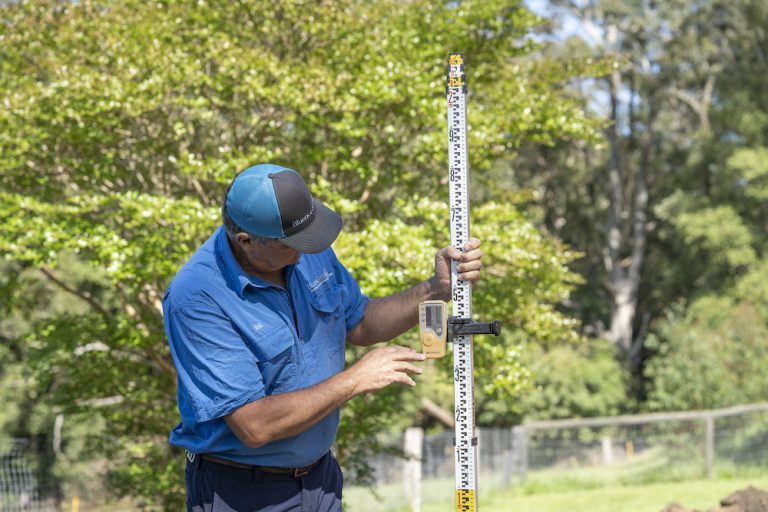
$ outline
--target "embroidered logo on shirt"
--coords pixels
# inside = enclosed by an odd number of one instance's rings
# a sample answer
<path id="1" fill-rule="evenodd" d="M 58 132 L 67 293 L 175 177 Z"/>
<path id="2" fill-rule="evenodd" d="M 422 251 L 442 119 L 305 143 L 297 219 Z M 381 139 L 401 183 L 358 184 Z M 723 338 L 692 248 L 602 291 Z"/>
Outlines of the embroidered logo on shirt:
<path id="1" fill-rule="evenodd" d="M 307 283 L 307 285 L 310 291 L 313 292 L 324 283 L 330 279 L 333 275 L 333 273 L 329 273 L 324 267 L 323 273 L 319 275 L 311 282 Z"/>
<path id="2" fill-rule="evenodd" d="M 261 322 L 257 320 L 252 326 L 254 330 L 255 331 L 257 332 L 263 329 L 264 327 L 264 326 Z"/>

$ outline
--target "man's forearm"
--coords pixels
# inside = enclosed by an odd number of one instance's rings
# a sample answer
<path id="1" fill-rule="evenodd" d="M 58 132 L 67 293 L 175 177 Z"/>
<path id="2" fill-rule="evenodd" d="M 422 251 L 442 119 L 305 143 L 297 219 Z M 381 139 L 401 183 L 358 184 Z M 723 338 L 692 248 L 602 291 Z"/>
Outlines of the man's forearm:
<path id="1" fill-rule="evenodd" d="M 283 394 L 267 396 L 245 405 L 224 418 L 235 435 L 248 447 L 255 448 L 273 441 L 293 436 L 305 431 L 350 399 L 360 394 L 381 389 L 395 383 L 416 386 L 409 374 L 421 373 L 421 369 L 411 363 L 424 360 L 424 355 L 405 347 L 387 347 L 370 351 L 351 367 L 312 387 Z"/>
<path id="2" fill-rule="evenodd" d="M 435 257 L 435 274 L 429 279 L 403 292 L 383 298 L 372 300 L 366 308 L 364 318 L 347 336 L 347 341 L 360 346 L 368 346 L 379 342 L 391 340 L 414 326 L 418 320 L 418 304 L 426 300 L 450 300 L 453 269 L 452 260 L 457 263 L 455 269 L 458 279 L 474 283 L 480 278 L 481 261 L 480 240 L 473 238 L 463 246 L 464 253 L 449 245 L 439 250 Z"/>
<path id="3" fill-rule="evenodd" d="M 276 440 L 294 436 L 306 430 L 357 394 L 357 383 L 348 370 L 334 376 L 312 387 L 283 394 L 267 396 L 245 405 L 225 418 L 230 428 L 245 445 L 251 448 L 255 448 Z"/>
<path id="4" fill-rule="evenodd" d="M 362 346 L 367 346 L 384 341 L 390 340 L 405 332 L 418 323 L 418 304 L 424 301 L 442 298 L 433 279 L 422 282 L 400 293 L 381 298 L 371 300 L 365 310 L 365 315 L 363 319 L 347 337 L 348 342 Z"/>

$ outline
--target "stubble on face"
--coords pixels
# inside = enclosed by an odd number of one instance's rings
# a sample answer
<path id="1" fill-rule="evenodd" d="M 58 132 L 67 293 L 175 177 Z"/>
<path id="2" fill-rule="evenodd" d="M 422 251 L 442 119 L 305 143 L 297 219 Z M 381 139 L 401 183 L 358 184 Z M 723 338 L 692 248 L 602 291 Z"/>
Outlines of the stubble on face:
<path id="1" fill-rule="evenodd" d="M 285 268 L 290 265 L 298 262 L 301 256 L 300 252 L 285 245 L 278 240 L 257 241 L 250 238 L 246 240 L 240 240 L 236 242 L 240 250 L 239 262 L 246 272 L 267 279 L 281 276 Z"/>

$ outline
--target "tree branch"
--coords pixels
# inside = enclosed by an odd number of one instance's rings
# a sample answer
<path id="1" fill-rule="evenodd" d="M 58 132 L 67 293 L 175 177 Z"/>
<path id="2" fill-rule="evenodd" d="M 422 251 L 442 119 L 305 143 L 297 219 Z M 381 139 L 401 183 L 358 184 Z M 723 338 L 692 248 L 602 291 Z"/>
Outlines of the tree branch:
<path id="1" fill-rule="evenodd" d="M 715 74 L 711 72 L 708 76 L 701 95 L 701 100 L 696 98 L 688 92 L 679 89 L 675 87 L 669 87 L 668 91 L 670 95 L 688 105 L 698 117 L 700 121 L 701 129 L 704 133 L 709 133 L 710 127 L 708 112 L 711 104 L 716 78 Z"/>
<path id="2" fill-rule="evenodd" d="M 454 416 L 448 411 L 444 409 L 434 402 L 426 398 L 422 398 L 421 403 L 421 408 L 427 415 L 436 419 L 448 427 L 454 428 L 455 424 Z"/>
<path id="3" fill-rule="evenodd" d="M 82 291 L 68 285 L 59 279 L 51 269 L 44 267 L 40 267 L 40 271 L 49 279 L 62 289 L 86 302 L 100 314 L 111 324 L 112 315 L 98 302 L 96 298 L 86 291 Z"/>

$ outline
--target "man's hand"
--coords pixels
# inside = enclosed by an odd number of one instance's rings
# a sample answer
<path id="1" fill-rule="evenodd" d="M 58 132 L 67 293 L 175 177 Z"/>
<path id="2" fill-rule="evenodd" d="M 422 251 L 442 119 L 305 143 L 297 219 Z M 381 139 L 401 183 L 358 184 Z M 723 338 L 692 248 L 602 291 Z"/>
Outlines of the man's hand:
<path id="1" fill-rule="evenodd" d="M 382 389 L 397 382 L 413 387 L 417 384 L 407 373 L 420 374 L 424 371 L 408 361 L 423 361 L 425 358 L 424 354 L 417 352 L 411 348 L 399 346 L 391 346 L 372 350 L 365 355 L 346 371 L 355 379 L 355 395 Z"/>
<path id="2" fill-rule="evenodd" d="M 393 339 L 418 323 L 418 310 L 420 302 L 438 299 L 447 301 L 451 300 L 451 260 L 457 260 L 459 279 L 475 284 L 480 279 L 481 261 L 480 241 L 476 238 L 471 238 L 464 246 L 464 253 L 451 246 L 440 249 L 435 256 L 435 272 L 432 277 L 403 292 L 385 297 L 371 300 L 366 307 L 363 320 L 347 334 L 347 341 L 355 345 L 366 346 Z M 401 382 L 412 385 L 403 379 Z M 410 378 L 403 374 L 399 377 Z"/>
<path id="3" fill-rule="evenodd" d="M 451 246 L 444 247 L 438 251 L 435 257 L 435 274 L 429 281 L 435 293 L 435 298 L 447 301 L 451 300 L 451 260 L 456 260 L 458 264 L 457 270 L 459 279 L 470 282 L 474 285 L 480 278 L 482 252 L 479 248 L 481 243 L 479 239 L 472 237 L 464 246 L 464 253 Z"/>

